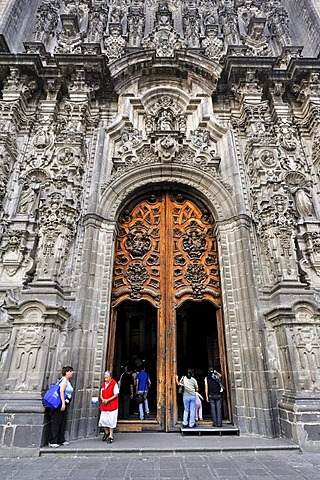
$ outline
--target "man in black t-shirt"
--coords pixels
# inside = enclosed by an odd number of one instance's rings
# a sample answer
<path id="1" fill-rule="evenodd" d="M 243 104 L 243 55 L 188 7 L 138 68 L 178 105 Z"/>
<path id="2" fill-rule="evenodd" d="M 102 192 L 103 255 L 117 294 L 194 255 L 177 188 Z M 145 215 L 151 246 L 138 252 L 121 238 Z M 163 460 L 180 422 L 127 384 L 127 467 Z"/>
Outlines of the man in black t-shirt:
<path id="1" fill-rule="evenodd" d="M 221 381 L 222 375 L 218 371 L 211 367 L 208 370 L 208 374 L 205 378 L 205 393 L 207 402 L 210 402 L 211 411 L 213 423 L 213 426 L 220 427 L 222 426 L 222 391 L 223 389 Z"/>
<path id="2" fill-rule="evenodd" d="M 133 393 L 134 381 L 131 369 L 128 368 L 121 376 L 119 382 L 119 419 L 129 419 L 129 411 L 130 401 L 133 397 Z"/>

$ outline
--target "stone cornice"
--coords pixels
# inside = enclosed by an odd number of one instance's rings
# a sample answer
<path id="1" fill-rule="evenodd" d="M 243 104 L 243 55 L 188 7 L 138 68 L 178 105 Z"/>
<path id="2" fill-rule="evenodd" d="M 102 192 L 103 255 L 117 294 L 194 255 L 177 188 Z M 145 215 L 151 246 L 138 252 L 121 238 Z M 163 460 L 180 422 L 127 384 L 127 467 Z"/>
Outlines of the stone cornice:
<path id="1" fill-rule="evenodd" d="M 292 57 L 288 63 L 287 68 L 279 68 L 280 57 L 261 57 L 241 55 L 234 55 L 233 51 L 227 54 L 221 64 L 208 59 L 199 52 L 184 50 L 176 51 L 174 57 L 162 58 L 157 58 L 154 50 L 143 50 L 132 52 L 108 65 L 106 54 L 67 54 L 43 55 L 36 53 L 24 53 L 14 54 L 0 50 L 0 79 L 7 76 L 9 67 L 18 68 L 27 75 L 43 78 L 62 78 L 69 75 L 77 69 L 83 68 L 89 76 L 93 75 L 96 80 L 100 81 L 105 93 L 109 96 L 113 91 L 113 82 L 117 91 L 124 89 L 127 84 L 148 75 L 152 75 L 156 78 L 160 78 L 162 74 L 167 76 L 171 72 L 173 82 L 177 78 L 187 80 L 188 74 L 210 93 L 214 92 L 218 83 L 223 87 L 224 91 L 227 84 L 243 80 L 249 70 L 255 71 L 257 78 L 261 83 L 279 81 L 288 81 L 305 77 L 311 72 L 320 72 L 320 55 L 316 58 Z"/>

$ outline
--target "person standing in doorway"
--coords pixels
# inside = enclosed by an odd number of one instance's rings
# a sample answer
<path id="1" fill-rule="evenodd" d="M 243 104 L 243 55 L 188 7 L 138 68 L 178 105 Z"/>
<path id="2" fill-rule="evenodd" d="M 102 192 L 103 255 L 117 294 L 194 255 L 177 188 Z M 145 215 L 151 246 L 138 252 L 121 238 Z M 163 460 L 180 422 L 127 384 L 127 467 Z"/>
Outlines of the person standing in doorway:
<path id="1" fill-rule="evenodd" d="M 61 406 L 51 411 L 52 416 L 51 431 L 50 439 L 49 443 L 49 447 L 53 448 L 57 448 L 61 445 L 67 445 L 70 443 L 65 440 L 65 434 L 67 419 L 67 413 L 68 409 L 72 396 L 73 392 L 73 388 L 70 382 L 73 376 L 74 371 L 71 366 L 66 366 L 62 368 L 61 373 L 62 377 L 59 382 L 60 386 L 60 390 Z"/>
<path id="2" fill-rule="evenodd" d="M 208 368 L 208 374 L 205 378 L 205 393 L 207 402 L 210 402 L 211 411 L 213 423 L 213 426 L 220 427 L 222 426 L 222 394 L 223 388 L 221 380 L 222 376 L 219 372 L 212 367 Z"/>
<path id="3" fill-rule="evenodd" d="M 194 428 L 195 426 L 196 399 L 196 392 L 198 392 L 198 384 L 194 376 L 194 371 L 188 368 L 186 376 L 183 376 L 178 383 L 179 385 L 183 385 L 184 388 L 183 393 L 183 402 L 184 406 L 183 419 L 183 424 L 182 422 L 183 427 L 187 427 L 189 423 L 189 428 Z"/>
<path id="4" fill-rule="evenodd" d="M 119 381 L 119 418 L 127 420 L 129 417 L 129 413 L 130 401 L 133 397 L 134 379 L 130 368 L 125 366 L 125 370 L 122 374 Z"/>
<path id="5" fill-rule="evenodd" d="M 145 365 L 142 364 L 140 372 L 136 376 L 135 380 L 136 384 L 136 393 L 143 396 L 143 402 L 139 404 L 139 412 L 140 420 L 144 420 L 145 416 L 148 416 L 150 412 L 148 402 L 148 393 L 151 383 L 149 375 L 145 370 Z"/>
<path id="6" fill-rule="evenodd" d="M 104 375 L 104 381 L 102 384 L 100 394 L 100 408 L 101 412 L 99 422 L 99 427 L 104 428 L 105 432 L 102 439 L 103 441 L 107 441 L 107 443 L 113 443 L 114 439 L 113 434 L 115 428 L 117 424 L 118 412 L 118 400 L 119 388 L 117 383 L 112 377 L 110 371 L 106 371 Z"/>

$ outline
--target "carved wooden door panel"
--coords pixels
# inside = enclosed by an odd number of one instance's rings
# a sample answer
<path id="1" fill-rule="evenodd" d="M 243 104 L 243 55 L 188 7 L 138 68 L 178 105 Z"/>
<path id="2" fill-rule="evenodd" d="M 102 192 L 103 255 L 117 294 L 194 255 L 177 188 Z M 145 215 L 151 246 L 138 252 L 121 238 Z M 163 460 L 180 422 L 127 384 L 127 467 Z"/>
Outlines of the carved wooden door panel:
<path id="1" fill-rule="evenodd" d="M 146 195 L 127 206 L 119 220 L 115 251 L 112 297 L 112 305 L 113 311 L 109 339 L 107 365 L 113 365 L 113 355 L 114 337 L 116 333 L 116 316 L 114 312 L 119 304 L 125 300 L 136 302 L 147 299 L 157 310 L 157 419 L 162 429 L 169 431 L 177 421 L 175 376 L 177 359 L 176 344 L 176 308 L 187 300 L 199 301 L 208 300 L 220 309 L 221 304 L 218 258 L 213 219 L 201 203 L 193 201 L 184 194 L 170 190 L 163 190 Z"/>

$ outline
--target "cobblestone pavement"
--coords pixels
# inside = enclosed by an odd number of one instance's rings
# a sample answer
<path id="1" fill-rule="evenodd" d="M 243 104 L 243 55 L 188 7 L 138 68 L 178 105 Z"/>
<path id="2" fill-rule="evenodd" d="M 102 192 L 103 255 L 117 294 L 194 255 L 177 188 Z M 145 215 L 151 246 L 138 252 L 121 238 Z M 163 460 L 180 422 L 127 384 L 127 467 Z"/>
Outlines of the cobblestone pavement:
<path id="1" fill-rule="evenodd" d="M 223 454 L 172 454 L 164 456 L 133 455 L 113 457 L 105 456 L 96 457 L 92 456 L 64 456 L 61 451 L 61 456 L 37 457 L 0 458 L 0 480 L 18 479 L 29 480 L 93 480 L 97 479 L 150 480 L 160 479 L 165 480 L 208 480 L 212 479 L 233 480 L 241 479 L 260 480 L 281 479 L 288 480 L 320 480 L 320 454 L 303 453 L 305 454 L 293 453 Z"/>

